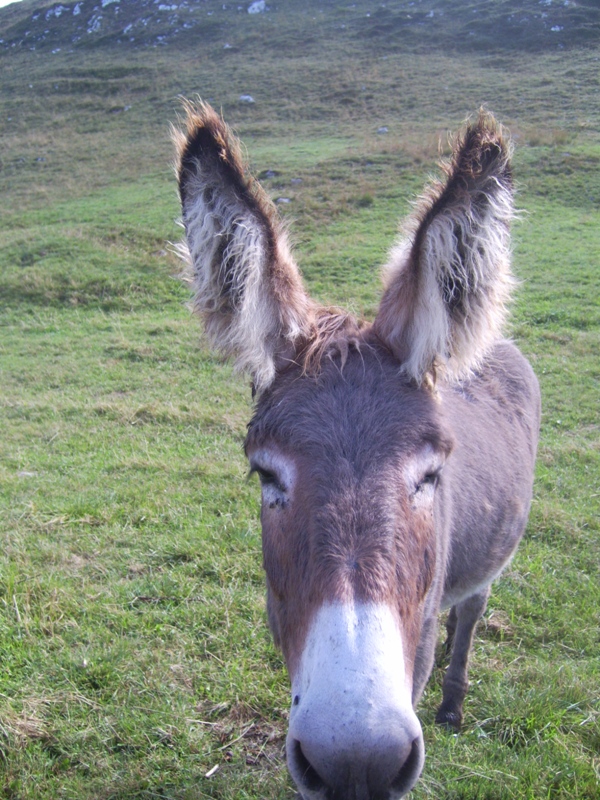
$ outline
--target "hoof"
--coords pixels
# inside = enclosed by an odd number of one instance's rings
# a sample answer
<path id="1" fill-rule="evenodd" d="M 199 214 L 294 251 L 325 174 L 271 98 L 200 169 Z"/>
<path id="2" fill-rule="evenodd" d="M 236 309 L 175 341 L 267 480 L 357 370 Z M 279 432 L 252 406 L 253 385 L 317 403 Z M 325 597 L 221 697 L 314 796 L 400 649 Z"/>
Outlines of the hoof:
<path id="1" fill-rule="evenodd" d="M 462 711 L 460 710 L 445 709 L 441 706 L 436 715 L 435 720 L 436 724 L 444 727 L 453 732 L 459 732 L 462 724 Z"/>

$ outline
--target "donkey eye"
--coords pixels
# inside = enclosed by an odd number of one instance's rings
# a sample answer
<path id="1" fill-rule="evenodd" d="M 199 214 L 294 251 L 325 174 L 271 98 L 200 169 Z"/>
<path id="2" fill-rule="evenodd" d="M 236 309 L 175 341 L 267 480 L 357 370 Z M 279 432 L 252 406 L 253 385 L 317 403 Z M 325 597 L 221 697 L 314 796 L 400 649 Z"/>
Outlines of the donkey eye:
<path id="1" fill-rule="evenodd" d="M 417 484 L 413 496 L 426 493 L 428 491 L 434 490 L 437 486 L 440 474 L 440 470 L 432 470 L 434 471 L 427 472 Z"/>
<path id="2" fill-rule="evenodd" d="M 436 486 L 438 482 L 439 478 L 439 471 L 433 471 L 426 474 L 423 479 L 421 483 L 423 486 L 429 485 Z"/>
<path id="3" fill-rule="evenodd" d="M 252 471 L 257 473 L 259 477 L 261 485 L 273 485 L 278 486 L 279 482 L 277 477 L 275 473 L 266 469 L 259 467 L 255 466 Z"/>
<path id="4" fill-rule="evenodd" d="M 265 448 L 260 448 L 249 454 L 250 468 L 250 474 L 257 473 L 261 483 L 263 508 L 283 508 L 287 506 L 292 497 L 295 474 L 295 468 L 293 462 L 281 454 L 270 451 Z"/>
<path id="5" fill-rule="evenodd" d="M 275 472 L 254 463 L 251 467 L 251 473 L 257 473 L 261 484 L 263 500 L 270 508 L 285 506 L 286 494 L 286 489 L 279 477 Z"/>
<path id="6" fill-rule="evenodd" d="M 250 467 L 249 477 L 256 472 L 262 485 L 279 485 L 279 479 L 275 471 L 266 467 L 259 463 L 251 462 Z"/>

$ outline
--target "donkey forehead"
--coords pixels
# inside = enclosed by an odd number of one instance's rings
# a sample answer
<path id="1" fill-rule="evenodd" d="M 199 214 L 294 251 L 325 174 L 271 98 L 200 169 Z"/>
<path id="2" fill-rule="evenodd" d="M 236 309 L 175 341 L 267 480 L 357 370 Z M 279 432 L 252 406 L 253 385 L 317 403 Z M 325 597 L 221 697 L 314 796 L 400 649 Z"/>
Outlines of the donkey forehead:
<path id="1" fill-rule="evenodd" d="M 305 375 L 296 367 L 290 367 L 259 400 L 254 416 L 249 425 L 246 446 L 247 453 L 261 452 L 290 453 L 319 460 L 325 465 L 332 463 L 339 469 L 367 470 L 373 463 L 400 462 L 420 455 L 419 461 L 431 454 L 447 455 L 453 446 L 439 400 L 426 388 L 415 386 L 402 375 L 398 363 L 385 353 L 368 349 L 350 352 L 344 365 L 337 359 L 326 358 L 318 375 L 314 377 Z"/>

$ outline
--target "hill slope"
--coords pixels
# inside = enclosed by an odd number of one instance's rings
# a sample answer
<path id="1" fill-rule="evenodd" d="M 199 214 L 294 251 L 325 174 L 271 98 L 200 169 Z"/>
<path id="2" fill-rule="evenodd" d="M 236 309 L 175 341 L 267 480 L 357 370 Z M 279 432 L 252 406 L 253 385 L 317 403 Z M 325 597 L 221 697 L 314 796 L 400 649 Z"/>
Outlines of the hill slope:
<path id="1" fill-rule="evenodd" d="M 4 48 L 49 49 L 53 51 L 103 46 L 140 47 L 196 47 L 216 42 L 235 46 L 236 29 L 258 24 L 258 18 L 270 19 L 279 33 L 264 43 L 272 47 L 295 32 L 305 46 L 334 35 L 351 45 L 360 40 L 362 47 L 383 51 L 399 47 L 409 47 L 511 50 L 524 49 L 558 49 L 597 42 L 600 37 L 600 10 L 594 0 L 525 0 L 519 4 L 511 0 L 488 0 L 464 3 L 453 0 L 419 0 L 415 2 L 359 3 L 327 3 L 310 0 L 301 4 L 293 0 L 268 3 L 224 3 L 213 0 L 182 0 L 81 0 L 77 2 L 42 4 L 28 1 L 0 11 L 1 44 Z M 315 21 L 315 25 L 307 26 L 306 20 Z"/>
<path id="2" fill-rule="evenodd" d="M 600 40 L 600 9 L 590 0 L 570 2 L 492 0 L 474 3 L 434 0 L 380 4 L 283 1 L 266 5 L 264 12 L 248 14 L 249 4 L 209 1 L 176 3 L 142 0 L 40 4 L 37 0 L 27 0 L 0 10 L 0 136 L 2 165 L 0 188 L 29 200 L 46 192 L 76 194 L 91 186 L 167 168 L 169 148 L 166 123 L 177 113 L 177 96 L 199 93 L 219 106 L 244 136 L 294 138 L 348 136 L 370 150 L 369 138 L 382 127 L 409 147 L 435 155 L 439 130 L 452 127 L 485 102 L 524 140 L 545 139 L 569 126 L 592 134 L 598 122 L 599 73 L 597 52 L 592 45 Z M 375 147 L 386 146 L 379 135 Z"/>

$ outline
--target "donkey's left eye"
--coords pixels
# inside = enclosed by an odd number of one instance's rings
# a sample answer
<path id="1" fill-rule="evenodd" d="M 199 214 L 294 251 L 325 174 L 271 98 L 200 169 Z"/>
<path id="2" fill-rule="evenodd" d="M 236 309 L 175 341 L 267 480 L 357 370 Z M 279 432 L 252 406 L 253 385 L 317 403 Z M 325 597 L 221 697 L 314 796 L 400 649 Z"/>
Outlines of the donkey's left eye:
<path id="1" fill-rule="evenodd" d="M 415 487 L 414 496 L 435 489 L 439 480 L 440 470 L 435 470 L 425 474 L 423 477 Z"/>
<path id="2" fill-rule="evenodd" d="M 439 471 L 433 471 L 426 474 L 423 479 L 421 483 L 423 485 L 431 485 L 435 487 L 437 485 L 439 478 Z"/>

